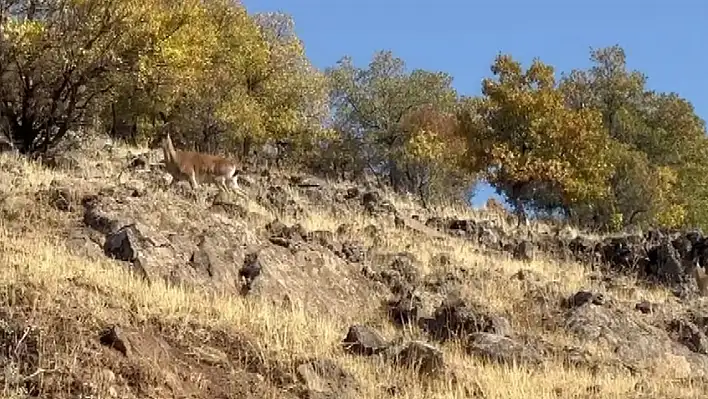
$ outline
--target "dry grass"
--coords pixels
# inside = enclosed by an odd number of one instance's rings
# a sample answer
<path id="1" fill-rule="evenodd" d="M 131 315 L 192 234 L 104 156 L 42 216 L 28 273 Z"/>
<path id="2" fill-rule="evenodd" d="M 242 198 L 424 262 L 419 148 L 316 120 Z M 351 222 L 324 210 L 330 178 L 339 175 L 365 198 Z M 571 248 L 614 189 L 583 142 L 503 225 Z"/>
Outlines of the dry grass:
<path id="1" fill-rule="evenodd" d="M 0 274 L 0 298 L 5 307 L 13 302 L 12 294 L 20 285 L 35 288 L 38 294 L 33 303 L 35 317 L 41 318 L 43 313 L 54 314 L 63 301 L 81 303 L 79 311 L 90 313 L 92 319 L 128 325 L 158 318 L 166 323 L 192 323 L 213 328 L 246 332 L 258 342 L 283 357 L 277 360 L 287 363 L 290 359 L 312 356 L 338 359 L 364 383 L 363 397 L 378 398 L 388 397 L 384 389 L 393 381 L 400 390 L 399 398 L 465 398 L 470 389 L 479 388 L 490 398 L 558 397 L 558 392 L 563 392 L 563 397 L 574 397 L 587 387 L 597 385 L 603 386 L 603 397 L 620 397 L 633 389 L 636 379 L 631 377 L 593 376 L 586 372 L 566 368 L 551 362 L 540 372 L 477 363 L 450 344 L 446 356 L 458 379 L 457 385 L 443 380 L 427 386 L 411 372 L 402 372 L 385 364 L 341 354 L 338 344 L 347 326 L 332 320 L 312 319 L 300 310 L 288 311 L 271 305 L 267 301 L 255 301 L 224 297 L 212 297 L 159 284 L 148 286 L 124 272 L 110 260 L 97 264 L 69 254 L 59 242 L 43 237 L 17 237 L 3 226 L 0 230 L 0 261 L 4 266 Z M 58 361 L 71 370 L 72 353 L 65 353 Z M 107 299 L 100 293 L 112 293 Z"/>
<path id="2" fill-rule="evenodd" d="M 266 298 L 261 299 L 214 295 L 155 282 L 149 285 L 129 275 L 118 263 L 107 259 L 89 260 L 72 253 L 62 238 L 57 237 L 51 227 L 69 217 L 33 204 L 33 193 L 49 186 L 52 180 L 74 183 L 77 190 L 98 184 L 110 184 L 118 166 L 90 159 L 83 160 L 86 172 L 77 176 L 67 172 L 52 171 L 25 161 L 4 156 L 0 160 L 0 182 L 3 194 L 3 218 L 0 227 L 0 306 L 6 313 L 22 315 L 28 322 L 47 326 L 45 319 L 60 318 L 62 314 L 83 315 L 81 319 L 72 320 L 84 334 L 73 337 L 58 337 L 49 330 L 43 344 L 46 351 L 52 349 L 57 353 L 46 352 L 41 359 L 42 367 L 55 367 L 67 373 L 78 372 L 83 349 L 99 327 L 108 323 L 139 327 L 155 321 L 184 328 L 206 328 L 249 335 L 265 357 L 271 355 L 273 363 L 288 365 L 295 359 L 318 357 L 335 359 L 362 382 L 361 398 L 391 398 L 390 389 L 395 388 L 395 398 L 470 398 L 475 392 L 486 398 L 624 398 L 635 392 L 635 386 L 641 381 L 657 397 L 692 397 L 692 387 L 675 381 L 677 366 L 667 365 L 653 376 L 606 373 L 593 374 L 588 370 L 565 366 L 560 360 L 549 358 L 540 370 L 486 364 L 468 356 L 454 343 L 442 345 L 453 377 L 426 382 L 411 371 L 396 368 L 375 359 L 344 355 L 338 345 L 348 326 L 346 319 L 319 318 L 299 308 L 286 309 L 273 304 Z M 423 262 L 425 274 L 445 271 L 432 268 L 428 262 L 435 253 L 446 252 L 452 254 L 453 264 L 448 271 L 454 272 L 463 266 L 476 276 L 465 295 L 482 301 L 495 311 L 512 315 L 512 321 L 559 343 L 573 343 L 573 339 L 562 333 L 544 331 L 538 322 L 514 313 L 528 295 L 530 286 L 512 278 L 522 268 L 538 274 L 545 283 L 554 282 L 559 294 L 568 295 L 580 289 L 604 289 L 590 279 L 591 273 L 579 265 L 538 262 L 524 263 L 481 255 L 476 247 L 462 240 L 452 238 L 442 243 L 408 233 L 394 232 L 390 223 L 370 220 L 363 216 L 352 216 L 345 221 L 359 227 L 377 223 L 384 232 L 376 243 L 380 248 L 411 251 Z M 648 299 L 657 302 L 666 301 L 669 295 L 665 290 L 641 288 L 631 281 L 625 281 L 631 290 L 616 289 L 612 294 L 622 300 Z M 329 212 L 310 212 L 308 219 L 299 221 L 309 230 L 335 230 L 342 222 Z M 159 213 L 163 203 L 174 202 L 174 192 L 155 193 L 155 213 Z M 275 216 L 253 202 L 248 208 L 267 217 Z M 381 329 L 389 338 L 402 333 L 387 325 Z M 10 387 L 6 387 L 3 397 L 24 397 Z M 40 220 L 55 220 L 50 224 L 26 226 L 28 221 L 35 223 Z M 92 378 L 98 380 L 102 370 L 93 370 Z M 369 315 L 383 325 L 382 316 Z M 120 148 L 118 159 L 128 152 Z"/>

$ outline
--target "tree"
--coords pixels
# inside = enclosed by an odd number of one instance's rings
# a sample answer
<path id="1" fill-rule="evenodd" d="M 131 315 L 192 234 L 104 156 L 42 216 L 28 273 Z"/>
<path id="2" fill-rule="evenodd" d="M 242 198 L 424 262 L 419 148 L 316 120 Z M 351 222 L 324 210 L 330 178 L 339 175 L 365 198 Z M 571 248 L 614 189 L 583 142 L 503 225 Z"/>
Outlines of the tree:
<path id="1" fill-rule="evenodd" d="M 328 131 L 324 126 L 329 114 L 328 89 L 325 74 L 313 66 L 305 54 L 303 43 L 294 33 L 294 22 L 291 16 L 281 13 L 261 13 L 254 16 L 254 20 L 260 31 L 267 48 L 269 57 L 263 67 L 250 69 L 247 74 L 247 83 L 248 93 L 256 99 L 262 110 L 262 124 L 245 135 L 247 145 L 250 141 L 263 142 L 269 140 L 285 140 L 302 148 L 311 145 L 327 135 Z"/>
<path id="2" fill-rule="evenodd" d="M 116 93 L 124 112 L 140 121 L 142 136 L 150 137 L 155 131 L 157 117 L 160 111 L 169 115 L 174 139 L 182 145 L 209 152 L 234 146 L 239 131 L 261 125 L 263 112 L 256 99 L 248 95 L 246 76 L 252 69 L 266 68 L 269 55 L 267 47 L 258 29 L 241 5 L 227 0 L 209 0 L 194 3 L 186 10 L 190 23 L 165 40 L 157 50 L 141 57 L 139 62 L 140 68 L 131 79 L 122 81 L 122 87 Z"/>
<path id="3" fill-rule="evenodd" d="M 566 105 L 565 97 L 556 84 L 553 68 L 536 59 L 525 72 L 520 64 L 509 55 L 498 55 L 491 69 L 496 78 L 483 80 L 482 98 L 466 98 L 459 114 L 461 133 L 467 138 L 471 169 L 485 172 L 487 181 L 511 202 L 523 219 L 526 207 L 547 211 L 560 210 L 567 214 L 577 205 L 590 203 L 606 196 L 611 166 L 606 156 L 609 140 L 602 128 L 601 113 L 588 108 L 574 109 Z"/>
<path id="4" fill-rule="evenodd" d="M 161 112 L 168 115 L 173 138 L 178 145 L 207 152 L 240 150 L 244 156 L 250 152 L 251 143 L 286 139 L 296 143 L 316 141 L 324 130 L 321 124 L 327 115 L 327 95 L 324 74 L 312 67 L 305 55 L 302 44 L 292 30 L 292 19 L 284 14 L 260 14 L 249 16 L 243 6 L 230 0 L 206 0 L 192 3 L 186 11 L 190 22 L 161 43 L 155 51 L 140 57 L 139 68 L 131 79 L 123 79 L 119 88 L 115 91 L 112 106 L 117 106 L 123 119 L 135 120 L 142 137 L 149 139 L 159 129 L 157 116 Z M 113 110 L 104 109 L 104 119 L 113 118 Z"/>
<path id="5" fill-rule="evenodd" d="M 465 141 L 458 133 L 458 126 L 455 112 L 444 112 L 430 105 L 426 105 L 414 109 L 405 115 L 401 122 L 401 129 L 408 137 L 402 152 L 402 160 L 406 166 L 406 178 L 425 206 L 432 200 L 443 200 L 453 198 L 463 198 L 474 182 L 473 175 L 464 172 Z M 436 198 L 436 193 L 443 194 Z"/>
<path id="6" fill-rule="evenodd" d="M 108 95 L 115 85 L 117 76 L 128 74 L 135 68 L 140 55 L 151 51 L 185 23 L 180 10 L 184 3 L 155 0 L 83 1 L 40 2 L 31 0 L 5 1 L 0 12 L 2 40 L 0 44 L 0 111 L 2 132 L 8 136 L 21 153 L 30 154 L 47 151 L 61 140 L 69 130 L 88 123 L 87 118 L 99 102 Z M 159 6 L 173 9 L 168 18 L 147 20 L 143 17 L 147 11 Z"/>
<path id="7" fill-rule="evenodd" d="M 603 127 L 614 142 L 612 156 L 617 167 L 613 173 L 610 200 L 596 205 L 593 210 L 607 222 L 618 212 L 621 220 L 628 222 L 641 213 L 635 221 L 642 220 L 646 223 L 677 226 L 687 223 L 695 224 L 702 220 L 706 221 L 705 208 L 691 205 L 692 198 L 704 198 L 708 196 L 708 187 L 705 169 L 701 171 L 700 148 L 705 148 L 705 124 L 695 113 L 691 104 L 674 93 L 658 93 L 646 89 L 646 76 L 639 72 L 627 70 L 625 52 L 619 45 L 593 50 L 590 58 L 594 65 L 587 70 L 574 70 L 562 79 L 561 86 L 568 104 L 575 109 L 583 107 L 598 110 L 603 115 Z"/>
<path id="8" fill-rule="evenodd" d="M 402 59 L 395 57 L 391 51 L 381 51 L 376 53 L 366 69 L 356 67 L 350 57 L 343 57 L 335 67 L 327 69 L 331 87 L 330 97 L 335 120 L 344 141 L 359 143 L 352 149 L 360 152 L 358 158 L 364 159 L 368 169 L 381 179 L 385 179 L 397 192 L 415 192 L 425 198 L 436 172 L 443 172 L 441 165 L 455 167 L 453 163 L 445 163 L 442 157 L 447 156 L 451 160 L 462 154 L 462 148 L 450 145 L 454 135 L 450 134 L 450 115 L 456 104 L 457 94 L 451 86 L 452 78 L 444 73 L 418 69 L 408 72 Z"/>

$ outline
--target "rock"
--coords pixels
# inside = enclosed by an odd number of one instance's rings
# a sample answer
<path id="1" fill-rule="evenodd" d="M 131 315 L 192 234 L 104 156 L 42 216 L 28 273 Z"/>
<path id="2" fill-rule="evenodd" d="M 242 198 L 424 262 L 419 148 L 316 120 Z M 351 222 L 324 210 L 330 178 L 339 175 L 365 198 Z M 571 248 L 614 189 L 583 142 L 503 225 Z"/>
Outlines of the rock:
<path id="1" fill-rule="evenodd" d="M 400 297 L 387 303 L 388 307 L 388 314 L 391 321 L 399 325 L 405 325 L 417 323 L 419 312 L 423 305 L 421 298 L 410 291 L 406 291 L 400 295 Z"/>
<path id="2" fill-rule="evenodd" d="M 567 300 L 567 305 L 570 307 L 579 307 L 584 305 L 587 303 L 600 306 L 604 304 L 605 300 L 604 296 L 600 293 L 595 293 L 588 291 L 579 291 Z"/>
<path id="3" fill-rule="evenodd" d="M 648 254 L 650 262 L 649 269 L 650 274 L 658 278 L 660 281 L 670 283 L 680 283 L 685 281 L 682 278 L 685 274 L 679 253 L 670 242 L 664 241 L 658 246 L 652 249 Z"/>
<path id="4" fill-rule="evenodd" d="M 336 242 L 334 234 L 332 232 L 323 230 L 316 230 L 318 231 L 313 231 L 306 234 L 306 241 L 317 244 L 330 250 L 330 251 L 337 252 L 339 251 L 341 246 Z"/>
<path id="5" fill-rule="evenodd" d="M 308 236 L 308 233 L 301 224 L 297 224 L 288 226 L 276 219 L 266 224 L 265 229 L 270 236 L 269 241 L 275 245 L 294 250 L 300 249 Z"/>
<path id="6" fill-rule="evenodd" d="M 204 274 L 210 278 L 220 278 L 219 274 L 222 274 L 227 267 L 220 258 L 218 253 L 217 246 L 210 237 L 206 235 L 202 235 L 198 244 L 198 249 L 192 255 L 189 260 L 190 265 L 196 270 Z"/>
<path id="7" fill-rule="evenodd" d="M 365 248 L 361 245 L 356 243 L 350 242 L 345 242 L 341 244 L 341 248 L 337 255 L 349 262 L 353 263 L 357 263 L 365 261 L 366 256 L 366 252 Z"/>
<path id="8" fill-rule="evenodd" d="M 533 349 L 508 337 L 496 334 L 483 332 L 471 334 L 467 347 L 468 354 L 490 361 L 508 365 L 521 363 L 533 365 L 537 365 L 541 364 L 542 360 L 541 356 Z"/>
<path id="9" fill-rule="evenodd" d="M 646 257 L 642 252 L 641 246 L 637 243 L 642 241 L 641 237 L 634 237 L 628 236 L 626 237 L 614 237 L 607 240 L 602 244 L 601 252 L 603 261 L 611 265 L 613 269 L 623 272 L 624 271 L 632 272 L 641 269 L 642 264 L 640 261 Z"/>
<path id="10" fill-rule="evenodd" d="M 129 345 L 126 340 L 123 339 L 120 328 L 117 326 L 113 325 L 104 330 L 101 334 L 99 338 L 100 343 L 111 348 L 116 350 L 125 356 L 128 356 L 129 352 Z"/>
<path id="11" fill-rule="evenodd" d="M 303 397 L 314 399 L 354 399 L 359 397 L 357 392 L 360 388 L 360 384 L 353 375 L 329 359 L 317 359 L 305 362 L 297 366 L 296 373 L 298 378 L 304 386 L 305 396 Z"/>
<path id="12" fill-rule="evenodd" d="M 275 299 L 288 295 L 293 300 L 293 304 L 300 304 L 308 311 L 316 311 L 322 317 L 333 317 L 350 312 L 355 312 L 373 302 L 379 303 L 390 294 L 380 286 L 372 284 L 371 279 L 362 275 L 359 267 L 352 267 L 334 254 L 319 248 L 306 246 L 298 250 L 284 250 L 280 247 L 267 245 L 259 250 L 259 260 L 262 266 L 261 273 L 248 291 L 249 295 Z M 296 241 L 286 241 L 291 245 Z"/>
<path id="13" fill-rule="evenodd" d="M 110 234 L 116 231 L 120 228 L 120 222 L 108 216 L 97 208 L 91 206 L 87 207 L 85 205 L 85 209 L 83 217 L 83 223 L 87 226 L 95 230 L 104 234 Z"/>
<path id="14" fill-rule="evenodd" d="M 645 235 L 635 234 L 629 234 L 624 236 L 607 238 L 600 242 L 579 236 L 569 241 L 567 248 L 568 252 L 578 261 L 591 264 L 602 263 L 612 271 L 633 274 L 670 287 L 680 296 L 685 296 L 689 290 L 685 286 L 690 279 L 690 271 L 696 261 L 702 264 L 708 264 L 708 243 L 700 232 L 690 231 L 683 234 L 678 232 L 664 232 L 656 230 L 648 230 Z"/>
<path id="15" fill-rule="evenodd" d="M 147 273 L 143 266 L 140 258 L 141 252 L 145 245 L 146 239 L 135 224 L 130 224 L 119 229 L 114 233 L 107 234 L 104 246 L 104 251 L 107 256 L 130 263 L 133 271 L 143 278 L 148 279 Z"/>
<path id="16" fill-rule="evenodd" d="M 417 258 L 411 252 L 400 252 L 396 253 L 377 253 L 372 257 L 371 262 L 378 271 L 377 279 L 387 285 L 395 295 L 409 291 L 420 282 L 420 275 L 421 265 Z"/>
<path id="17" fill-rule="evenodd" d="M 534 252 L 535 250 L 534 245 L 531 241 L 527 240 L 521 240 L 514 249 L 513 256 L 514 259 L 526 261 L 530 261 L 534 259 Z"/>
<path id="18" fill-rule="evenodd" d="M 256 278 L 261 274 L 262 266 L 258 256 L 260 255 L 256 252 L 251 252 L 245 255 L 243 264 L 239 272 L 239 278 L 243 280 L 244 285 L 241 293 L 250 291 L 253 283 Z"/>
<path id="19" fill-rule="evenodd" d="M 442 351 L 431 344 L 420 341 L 411 341 L 401 345 L 391 346 L 388 351 L 387 358 L 392 361 L 395 365 L 417 369 L 420 374 L 429 376 L 434 375 L 438 375 L 444 372 L 445 368 L 444 356 Z"/>
<path id="20" fill-rule="evenodd" d="M 357 198 L 360 194 L 360 191 L 358 187 L 351 187 L 347 189 L 345 194 L 344 197 L 345 200 L 349 200 Z"/>
<path id="21" fill-rule="evenodd" d="M 454 339 L 460 339 L 465 338 L 471 334 L 478 332 L 486 332 L 493 333 L 504 336 L 511 334 L 511 327 L 509 322 L 503 317 L 490 314 L 478 305 L 470 307 L 461 299 L 452 297 L 445 300 L 441 304 L 435 311 L 432 318 L 421 320 L 421 327 L 430 334 L 435 339 L 443 341 Z"/>
<path id="22" fill-rule="evenodd" d="M 635 305 L 635 309 L 645 314 L 652 313 L 655 311 L 655 304 L 652 303 L 648 301 L 641 301 Z"/>
<path id="23" fill-rule="evenodd" d="M 135 261 L 140 253 L 140 247 L 145 240 L 145 239 L 137 228 L 133 224 L 119 228 L 115 233 L 111 233 L 106 236 L 106 241 L 103 248 L 107 256 L 126 262 L 131 262 Z"/>
<path id="24" fill-rule="evenodd" d="M 213 212 L 213 204 L 197 202 L 171 194 L 165 194 L 173 197 L 156 207 L 154 193 L 142 198 L 130 198 L 130 194 L 121 184 L 101 189 L 97 194 L 82 197 L 85 224 L 91 228 L 70 228 L 72 244 L 93 252 L 96 258 L 107 255 L 126 263 L 126 267 L 137 272 L 149 282 L 160 282 L 211 293 L 217 292 L 227 295 L 249 295 L 278 303 L 287 295 L 291 303 L 323 317 L 336 317 L 384 300 L 392 294 L 380 284 L 362 276 L 359 267 L 354 267 L 345 261 L 362 262 L 366 259 L 366 248 L 351 240 L 340 249 L 338 240 L 332 233 L 322 230 L 309 232 L 300 225 L 283 223 L 284 219 L 275 218 L 263 221 L 264 214 L 244 219 L 222 212 Z M 87 232 L 97 232 L 95 241 L 86 238 Z M 257 248 L 258 256 L 249 254 L 249 248 Z M 135 178 L 150 177 L 146 174 L 137 174 Z M 254 221 L 263 228 L 251 226 Z M 334 251 L 325 250 L 322 246 L 331 247 Z M 215 198 L 214 204 L 224 199 Z M 285 246 L 285 250 L 272 242 Z M 390 264 L 381 264 L 383 269 Z"/>
<path id="25" fill-rule="evenodd" d="M 681 359 L 690 373 L 699 378 L 707 377 L 708 357 L 693 351 L 687 346 L 691 346 L 697 350 L 702 350 L 705 341 L 689 324 L 681 322 L 682 328 L 673 327 L 673 336 L 682 342 L 678 343 L 664 330 L 649 324 L 634 312 L 617 307 L 597 306 L 582 306 L 571 309 L 566 316 L 564 328 L 586 342 L 595 342 L 612 347 L 614 351 L 604 354 L 606 359 L 615 361 L 633 372 L 658 370 L 666 367 L 666 359 Z M 692 346 L 694 342 L 700 345 Z"/>
<path id="26" fill-rule="evenodd" d="M 381 200 L 381 197 L 379 193 L 375 191 L 370 191 L 362 194 L 362 205 L 366 211 L 370 213 L 374 213 Z"/>
<path id="27" fill-rule="evenodd" d="M 672 338 L 681 343 L 695 353 L 708 354 L 708 339 L 703 331 L 700 330 L 695 324 L 690 321 L 681 319 L 674 319 L 668 324 L 668 329 L 672 336 Z"/>
<path id="28" fill-rule="evenodd" d="M 347 335 L 342 342 L 344 350 L 350 353 L 366 356 L 369 356 L 380 353 L 388 347 L 388 343 L 384 339 L 377 331 L 372 328 L 365 325 L 354 325 L 349 328 Z"/>

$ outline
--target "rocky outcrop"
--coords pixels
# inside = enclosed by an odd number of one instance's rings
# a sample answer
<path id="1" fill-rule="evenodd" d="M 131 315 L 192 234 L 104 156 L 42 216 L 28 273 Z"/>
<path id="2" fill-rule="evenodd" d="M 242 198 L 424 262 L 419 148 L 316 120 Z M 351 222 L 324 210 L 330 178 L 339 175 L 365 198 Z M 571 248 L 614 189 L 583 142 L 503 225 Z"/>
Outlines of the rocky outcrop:
<path id="1" fill-rule="evenodd" d="M 522 238 L 511 235 L 501 227 L 488 221 L 477 221 L 469 219 L 462 219 L 431 217 L 425 224 L 439 232 L 469 240 L 487 249 L 507 253 L 517 260 L 533 260 L 539 253 L 550 259 L 575 261 L 607 269 L 608 271 L 635 275 L 654 282 L 671 286 L 685 285 L 691 278 L 691 269 L 695 264 L 708 265 L 708 237 L 697 231 L 686 232 L 651 230 L 642 235 L 625 235 L 598 239 L 579 235 L 571 239 L 547 234 L 533 234 L 526 238 Z"/>
<path id="2" fill-rule="evenodd" d="M 104 260 L 103 266 L 129 269 L 141 288 L 179 287 L 180 296 L 205 291 L 200 303 L 177 303 L 177 307 L 201 307 L 200 311 L 218 313 L 210 301 L 217 296 L 239 304 L 230 311 L 261 311 L 235 326 L 200 324 L 184 315 L 165 317 L 129 299 L 91 287 L 42 293 L 44 286 L 24 287 L 19 279 L 7 279 L 2 288 L 29 321 L 40 299 L 22 299 L 33 290 L 65 306 L 44 331 L 88 342 L 75 359 L 87 375 L 68 369 L 44 380 L 69 389 L 73 395 L 120 397 L 127 391 L 144 396 L 164 397 L 166 392 L 180 392 L 192 397 L 267 397 L 352 398 L 376 395 L 356 371 L 360 366 L 395 377 L 401 368 L 407 377 L 380 385 L 380 396 L 411 396 L 404 384 L 442 377 L 434 386 L 453 387 L 454 394 L 471 397 L 485 395 L 469 383 L 462 389 L 455 368 L 473 358 L 476 373 L 487 363 L 537 368 L 558 359 L 566 367 L 586 368 L 591 374 L 608 367 L 613 373 L 650 374 L 670 365 L 671 380 L 696 383 L 708 378 L 708 319 L 695 295 L 691 273 L 694 265 L 708 262 L 708 239 L 699 232 L 657 231 L 604 238 L 533 233 L 521 235 L 491 221 L 440 217 L 394 205 L 383 192 L 361 187 L 337 186 L 312 177 L 244 176 L 245 200 L 163 185 L 149 157 L 128 157 L 129 177 L 107 185 L 94 176 L 81 186 L 60 181 L 33 191 L 29 198 L 50 215 L 41 220 L 78 256 Z M 9 318 L 0 318 L 0 329 L 8 386 L 32 391 L 40 385 L 29 377 L 45 367 L 39 343 L 55 344 L 56 340 Z M 315 342 L 318 354 L 304 354 L 284 343 L 314 320 L 333 320 L 334 333 L 295 337 L 305 343 L 342 333 L 341 342 Z M 50 277 L 81 286 L 81 274 L 62 272 Z M 648 281 L 673 288 L 652 296 L 641 290 Z M 18 255 L 7 249 L 7 258 L 17 271 L 26 263 L 26 254 Z M 6 225 L 22 230 L 20 211 L 7 214 Z M 102 303 L 95 313 L 73 307 L 82 300 Z M 534 262 L 544 257 L 560 261 L 558 269 L 548 270 L 552 265 Z M 621 296 L 615 295 L 625 280 L 631 280 L 631 290 Z M 594 268 L 590 273 L 576 271 L 572 260 Z M 251 321 L 261 336 L 248 336 Z M 329 219 L 319 224 L 314 212 L 321 212 Z M 450 347 L 461 348 L 450 361 Z M 115 387 L 117 381 L 127 381 L 122 391 Z M 591 385 L 588 392 L 600 394 L 602 390 Z M 639 284 L 622 274 L 641 277 Z M 572 275 L 572 285 L 561 280 Z M 298 323 L 286 325 L 291 315 Z M 196 383 L 193 375 L 207 376 Z M 490 252 L 507 257 L 486 257 Z M 151 384 L 162 389 L 148 392 Z"/>
<path id="3" fill-rule="evenodd" d="M 334 308 L 339 312 L 348 308 L 353 312 L 368 305 L 375 298 L 386 294 L 356 269 L 346 266 L 349 261 L 361 261 L 356 245 L 351 242 L 340 244 L 333 233 L 326 231 L 309 232 L 300 225 L 287 225 L 277 219 L 265 223 L 262 231 L 244 234 L 252 220 L 191 207 L 187 199 L 181 209 L 173 204 L 169 211 L 175 213 L 168 224 L 160 220 L 162 214 L 149 209 L 149 200 L 131 197 L 129 192 L 97 193 L 84 198 L 84 225 L 100 235 L 97 248 L 105 255 L 120 262 L 142 279 L 151 282 L 160 280 L 188 287 L 232 293 L 236 295 L 257 295 L 266 296 L 276 301 L 286 300 L 306 307 L 311 311 L 326 313 Z"/>

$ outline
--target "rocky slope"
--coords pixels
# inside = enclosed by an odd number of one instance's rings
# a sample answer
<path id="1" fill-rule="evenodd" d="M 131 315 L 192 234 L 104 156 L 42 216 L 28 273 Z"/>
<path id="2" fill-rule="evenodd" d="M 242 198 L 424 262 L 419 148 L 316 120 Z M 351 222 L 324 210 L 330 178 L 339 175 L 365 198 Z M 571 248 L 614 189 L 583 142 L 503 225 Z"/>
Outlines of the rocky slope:
<path id="1" fill-rule="evenodd" d="M 0 159 L 0 262 L 3 397 L 230 398 L 478 398 L 702 397 L 708 390 L 708 305 L 698 292 L 691 268 L 708 256 L 708 244 L 699 232 L 651 232 L 613 237 L 594 237 L 550 226 L 536 226 L 530 231 L 515 231 L 503 213 L 448 209 L 428 212 L 382 191 L 282 172 L 254 172 L 244 175 L 244 195 L 219 196 L 213 186 L 195 196 L 186 184 L 168 190 L 159 152 L 108 146 L 98 142 L 47 160 L 45 167 L 6 155 Z"/>

